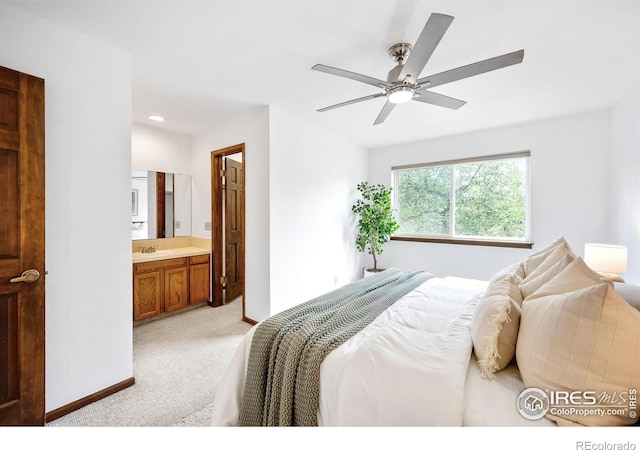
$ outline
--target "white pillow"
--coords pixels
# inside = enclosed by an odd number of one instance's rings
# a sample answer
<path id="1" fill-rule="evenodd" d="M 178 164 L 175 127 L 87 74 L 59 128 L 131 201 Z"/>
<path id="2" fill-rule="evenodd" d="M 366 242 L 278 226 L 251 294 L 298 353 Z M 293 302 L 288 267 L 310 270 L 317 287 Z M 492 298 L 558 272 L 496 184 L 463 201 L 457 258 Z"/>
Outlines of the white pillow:
<path id="1" fill-rule="evenodd" d="M 522 262 L 525 276 L 526 277 L 541 264 L 542 264 L 549 255 L 553 253 L 553 251 L 560 247 L 567 251 L 575 257 L 575 254 L 564 237 L 560 237 L 555 241 L 530 255 Z"/>
<path id="2" fill-rule="evenodd" d="M 569 292 L 586 287 L 591 286 L 605 282 L 604 279 L 587 266 L 581 257 L 577 257 L 565 267 L 556 275 L 532 293 L 526 296 L 525 300 L 528 302 L 540 297 L 556 294 L 560 294 Z"/>
<path id="3" fill-rule="evenodd" d="M 514 275 L 516 277 L 516 281 L 519 282 L 524 279 L 524 268 L 522 262 L 518 262 L 510 265 L 504 268 L 499 271 L 490 279 L 489 284 L 490 285 L 496 280 L 505 276 L 510 276 Z"/>
<path id="4" fill-rule="evenodd" d="M 494 373 L 505 368 L 514 357 L 520 319 L 520 310 L 522 302 L 522 298 L 518 285 L 521 278 L 518 272 L 519 265 L 514 265 L 498 273 L 491 280 L 485 293 L 476 307 L 471 323 L 471 332 L 474 350 L 482 376 L 488 379 L 494 379 Z"/>
<path id="5" fill-rule="evenodd" d="M 516 358 L 525 386 L 551 392 L 574 392 L 595 391 L 595 395 L 616 395 L 619 401 L 625 395 L 626 401 L 615 407 L 628 406 L 630 389 L 640 389 L 640 312 L 628 305 L 607 282 L 564 293 L 548 295 L 524 302 L 516 350 Z M 628 412 L 623 415 L 581 415 L 568 408 L 549 409 L 547 416 L 561 425 L 587 425 L 594 426 L 627 425 L 635 423 L 638 419 Z M 597 407 L 612 406 L 600 402 Z"/>
<path id="6" fill-rule="evenodd" d="M 623 282 L 614 282 L 614 288 L 617 293 L 629 304 L 640 311 L 640 286 L 632 284 L 628 284 Z"/>
<path id="7" fill-rule="evenodd" d="M 523 298 L 526 298 L 542 286 L 553 278 L 576 258 L 561 245 L 541 264 L 528 275 L 519 285 Z"/>

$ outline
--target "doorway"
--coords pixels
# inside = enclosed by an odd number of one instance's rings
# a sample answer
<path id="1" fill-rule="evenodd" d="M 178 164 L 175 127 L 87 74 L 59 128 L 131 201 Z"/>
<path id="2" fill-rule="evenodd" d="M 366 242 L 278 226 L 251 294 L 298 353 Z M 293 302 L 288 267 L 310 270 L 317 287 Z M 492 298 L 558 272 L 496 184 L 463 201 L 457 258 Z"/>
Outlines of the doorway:
<path id="1" fill-rule="evenodd" d="M 242 297 L 242 307 L 243 319 L 245 314 L 245 195 L 245 166 L 244 143 L 217 150 L 211 152 L 211 209 L 212 225 L 212 306 L 221 306 Z"/>

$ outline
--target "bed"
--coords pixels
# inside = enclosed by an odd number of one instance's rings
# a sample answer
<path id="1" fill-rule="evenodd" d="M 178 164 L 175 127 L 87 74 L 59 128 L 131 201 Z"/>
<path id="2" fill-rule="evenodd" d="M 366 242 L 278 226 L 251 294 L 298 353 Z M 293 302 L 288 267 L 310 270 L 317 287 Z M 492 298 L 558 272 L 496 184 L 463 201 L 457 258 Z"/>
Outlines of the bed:
<path id="1" fill-rule="evenodd" d="M 438 277 L 423 271 L 403 271 L 395 267 L 355 282 L 276 315 L 253 327 L 244 337 L 216 391 L 213 426 L 496 426 L 631 425 L 637 422 L 636 390 L 640 385 L 640 303 L 637 286 L 614 283 L 592 271 L 562 237 L 520 262 L 503 269 L 487 281 L 453 277 Z M 550 395 L 545 394 L 569 392 L 571 396 Z M 598 395 L 596 405 L 590 400 Z"/>

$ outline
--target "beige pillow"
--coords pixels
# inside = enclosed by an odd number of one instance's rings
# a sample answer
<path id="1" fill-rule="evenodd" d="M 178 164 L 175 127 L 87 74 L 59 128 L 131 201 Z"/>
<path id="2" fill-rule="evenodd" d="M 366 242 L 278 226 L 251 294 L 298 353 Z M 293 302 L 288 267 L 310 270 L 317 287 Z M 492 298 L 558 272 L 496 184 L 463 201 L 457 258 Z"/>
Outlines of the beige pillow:
<path id="1" fill-rule="evenodd" d="M 524 268 L 522 262 L 518 262 L 510 265 L 502 269 L 495 274 L 494 275 L 489 282 L 489 287 L 496 280 L 504 277 L 505 276 L 510 276 L 514 275 L 516 277 L 516 281 L 519 282 L 524 279 Z"/>
<path id="2" fill-rule="evenodd" d="M 630 284 L 622 282 L 614 282 L 614 288 L 617 293 L 629 304 L 636 309 L 640 310 L 640 286 L 638 285 Z"/>
<path id="3" fill-rule="evenodd" d="M 526 258 L 523 262 L 524 275 L 526 277 L 545 261 L 547 257 L 551 254 L 559 247 L 561 247 L 575 257 L 575 254 L 564 237 L 559 237 L 556 241 L 533 253 Z"/>
<path id="4" fill-rule="evenodd" d="M 626 398 L 622 405 L 616 404 L 616 408 L 629 405 L 629 390 L 640 388 L 640 312 L 629 306 L 608 283 L 599 283 L 588 287 L 566 293 L 551 295 L 524 302 L 516 351 L 517 362 L 526 387 L 542 389 L 546 392 L 563 392 L 594 391 L 597 398 L 601 395 L 615 396 L 616 401 Z M 584 425 L 595 426 L 628 425 L 636 422 L 637 417 L 630 417 L 629 410 L 624 415 L 583 415 L 561 408 L 556 410 L 550 409 L 546 416 L 562 425 Z M 600 401 L 595 407 L 605 408 L 611 404 Z"/>
<path id="5" fill-rule="evenodd" d="M 520 278 L 516 264 L 514 272 L 503 271 L 492 278 L 484 295 L 480 300 L 474 312 L 471 323 L 471 332 L 475 354 L 483 377 L 489 379 L 494 379 L 494 373 L 505 368 L 514 357 L 520 319 L 520 310 L 522 302 L 522 298 L 518 285 Z"/>
<path id="6" fill-rule="evenodd" d="M 603 278 L 588 267 L 581 257 L 577 257 L 571 262 L 556 275 L 532 293 L 524 297 L 527 302 L 534 299 L 550 295 L 565 293 L 602 283 L 604 282 Z"/>
<path id="7" fill-rule="evenodd" d="M 530 273 L 519 285 L 523 298 L 526 298 L 558 274 L 570 263 L 575 259 L 575 256 L 568 251 L 564 246 L 559 246 L 545 261 Z"/>

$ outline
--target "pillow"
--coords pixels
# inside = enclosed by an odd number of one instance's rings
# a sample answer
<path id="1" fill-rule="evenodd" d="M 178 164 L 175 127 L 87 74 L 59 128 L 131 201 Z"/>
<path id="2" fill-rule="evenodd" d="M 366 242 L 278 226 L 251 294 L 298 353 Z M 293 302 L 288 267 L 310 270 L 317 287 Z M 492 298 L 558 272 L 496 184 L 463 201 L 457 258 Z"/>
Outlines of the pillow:
<path id="1" fill-rule="evenodd" d="M 494 373 L 505 368 L 514 357 L 520 317 L 520 309 L 522 302 L 522 298 L 518 285 L 521 278 L 517 272 L 518 265 L 514 265 L 511 272 L 505 269 L 492 278 L 484 295 L 480 300 L 474 312 L 471 323 L 471 332 L 474 350 L 482 376 L 488 379 L 494 379 Z"/>
<path id="2" fill-rule="evenodd" d="M 614 288 L 617 293 L 629 304 L 640 311 L 640 286 L 621 282 L 613 282 Z"/>
<path id="3" fill-rule="evenodd" d="M 604 278 L 600 276 L 587 266 L 581 257 L 577 257 L 551 279 L 525 298 L 527 302 L 537 298 L 555 294 L 560 294 L 606 282 Z"/>
<path id="4" fill-rule="evenodd" d="M 527 276 L 541 264 L 542 264 L 549 255 L 553 253 L 553 251 L 560 247 L 569 252 L 575 258 L 575 254 L 564 237 L 561 237 L 552 243 L 528 256 L 523 262 L 524 275 Z"/>
<path id="5" fill-rule="evenodd" d="M 598 283 L 591 286 L 561 294 L 554 294 L 524 302 L 516 350 L 517 363 L 526 387 L 542 389 L 548 394 L 552 392 L 572 393 L 590 391 L 597 399 L 597 404 L 589 407 L 592 412 L 598 407 L 604 411 L 607 406 L 629 407 L 629 390 L 640 388 L 640 313 L 624 301 L 608 283 Z M 638 411 L 629 409 L 622 415 L 581 414 L 571 409 L 575 404 L 551 400 L 552 407 L 545 415 L 560 425 L 612 426 L 634 424 L 638 418 L 633 415 Z M 601 400 L 607 396 L 616 404 Z"/>
<path id="6" fill-rule="evenodd" d="M 524 298 L 530 295 L 564 269 L 570 263 L 576 258 L 565 246 L 559 246 L 537 267 L 518 285 Z"/>
<path id="7" fill-rule="evenodd" d="M 490 280 L 488 286 L 490 286 L 494 281 L 504 277 L 505 276 L 510 276 L 514 275 L 516 277 L 516 281 L 519 282 L 524 278 L 524 268 L 522 262 L 518 262 L 510 265 L 502 269 L 495 274 Z"/>

